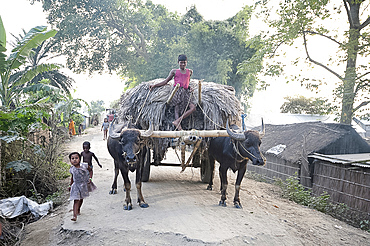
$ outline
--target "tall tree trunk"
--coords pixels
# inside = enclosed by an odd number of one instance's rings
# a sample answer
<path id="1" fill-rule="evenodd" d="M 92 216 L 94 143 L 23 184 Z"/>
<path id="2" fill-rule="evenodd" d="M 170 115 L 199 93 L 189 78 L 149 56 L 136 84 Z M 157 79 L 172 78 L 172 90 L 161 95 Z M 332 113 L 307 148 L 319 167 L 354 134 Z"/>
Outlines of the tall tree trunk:
<path id="1" fill-rule="evenodd" d="M 358 52 L 360 29 L 359 10 L 360 4 L 356 4 L 350 3 L 349 20 L 350 22 L 349 39 L 347 46 L 347 64 L 345 73 L 345 77 L 343 82 L 342 109 L 340 123 L 351 125 L 353 114 L 353 108 L 355 96 L 356 74 L 356 65 Z"/>

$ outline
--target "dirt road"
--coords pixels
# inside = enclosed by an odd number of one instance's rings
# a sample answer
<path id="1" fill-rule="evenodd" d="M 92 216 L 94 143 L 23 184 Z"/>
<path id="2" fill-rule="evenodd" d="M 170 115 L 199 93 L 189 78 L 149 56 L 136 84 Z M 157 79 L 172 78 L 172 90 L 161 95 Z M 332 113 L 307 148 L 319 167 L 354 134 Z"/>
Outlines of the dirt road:
<path id="1" fill-rule="evenodd" d="M 79 137 L 74 137 L 66 146 L 66 153 L 82 150 L 82 142 L 86 140 L 91 142 L 91 149 L 97 156 L 104 168 L 99 168 L 94 162 L 94 183 L 99 187 L 84 202 L 81 213 L 76 222 L 72 222 L 71 204 L 61 207 L 46 217 L 28 226 L 26 238 L 22 241 L 22 245 L 132 245 L 270 245 L 370 245 L 370 234 L 360 230 L 317 211 L 301 206 L 282 198 L 278 187 L 248 179 L 244 179 L 240 193 L 243 209 L 237 209 L 232 207 L 232 199 L 234 192 L 234 174 L 229 172 L 228 207 L 221 207 L 217 205 L 220 198 L 218 173 L 215 177 L 215 189 L 211 191 L 206 190 L 206 185 L 200 182 L 200 169 L 187 168 L 184 173 L 180 173 L 180 167 L 151 167 L 150 181 L 143 184 L 143 192 L 145 200 L 149 204 L 149 208 L 141 208 L 135 203 L 132 211 L 123 210 L 124 193 L 122 177 L 118 181 L 119 188 L 117 195 L 108 195 L 113 179 L 113 162 L 106 148 L 106 142 L 102 140 L 103 135 L 98 127 L 87 129 L 87 134 Z M 134 183 L 135 176 L 131 173 L 133 203 L 136 201 L 136 190 Z M 172 153 L 168 153 L 167 163 L 176 161 L 176 156 Z"/>

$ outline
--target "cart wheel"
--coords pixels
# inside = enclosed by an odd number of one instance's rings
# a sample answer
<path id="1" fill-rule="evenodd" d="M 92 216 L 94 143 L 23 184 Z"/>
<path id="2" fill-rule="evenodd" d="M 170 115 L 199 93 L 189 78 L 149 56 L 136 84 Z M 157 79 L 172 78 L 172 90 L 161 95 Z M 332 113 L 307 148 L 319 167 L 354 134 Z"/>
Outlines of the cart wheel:
<path id="1" fill-rule="evenodd" d="M 209 161 L 208 154 L 205 150 L 203 157 L 201 161 L 201 171 L 200 169 L 201 175 L 201 181 L 204 183 L 208 183 L 210 182 L 213 170 L 211 170 L 210 162 Z"/>
<path id="2" fill-rule="evenodd" d="M 149 180 L 150 172 L 150 167 L 151 155 L 150 157 L 151 152 L 149 147 L 146 147 L 147 149 L 145 156 L 144 164 L 143 168 L 142 177 L 142 182 L 147 182 Z"/>

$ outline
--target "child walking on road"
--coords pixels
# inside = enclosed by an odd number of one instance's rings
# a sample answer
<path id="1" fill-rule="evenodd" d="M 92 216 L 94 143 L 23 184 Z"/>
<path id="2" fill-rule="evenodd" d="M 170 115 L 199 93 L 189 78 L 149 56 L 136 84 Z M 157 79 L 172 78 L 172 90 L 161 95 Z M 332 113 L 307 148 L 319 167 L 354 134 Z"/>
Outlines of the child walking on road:
<path id="1" fill-rule="evenodd" d="M 106 140 L 107 139 L 107 135 L 109 126 L 109 123 L 107 118 L 105 118 L 101 128 L 101 130 L 104 130 L 104 136 L 103 140 Z"/>
<path id="2" fill-rule="evenodd" d="M 70 161 L 72 165 L 69 171 L 72 174 L 69 188 L 70 192 L 70 200 L 74 200 L 73 209 L 73 214 L 72 221 L 76 221 L 79 214 L 80 216 L 80 212 L 83 201 L 84 198 L 88 197 L 90 192 L 96 189 L 96 186 L 92 182 L 91 178 L 89 178 L 89 171 L 90 167 L 85 163 L 81 163 L 81 155 L 77 152 L 72 152 L 69 156 Z"/>
<path id="3" fill-rule="evenodd" d="M 90 151 L 90 142 L 86 141 L 83 144 L 83 152 L 81 152 L 82 160 L 83 163 L 87 163 L 90 168 L 89 175 L 90 173 L 90 177 L 92 180 L 93 172 L 92 158 L 94 158 L 97 163 L 101 169 L 102 167 L 102 165 L 100 164 L 98 159 L 94 153 Z"/>

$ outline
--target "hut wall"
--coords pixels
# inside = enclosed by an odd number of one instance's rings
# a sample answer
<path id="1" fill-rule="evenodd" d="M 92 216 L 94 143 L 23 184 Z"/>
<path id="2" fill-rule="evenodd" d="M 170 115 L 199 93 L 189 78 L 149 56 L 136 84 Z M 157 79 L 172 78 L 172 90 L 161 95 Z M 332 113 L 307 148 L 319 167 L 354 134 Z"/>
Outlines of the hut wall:
<path id="1" fill-rule="evenodd" d="M 270 181 L 274 181 L 274 178 L 279 178 L 283 180 L 295 175 L 295 173 L 299 174 L 300 172 L 300 165 L 297 163 L 292 163 L 283 159 L 280 158 L 272 154 L 270 154 L 264 153 L 265 156 L 267 160 L 265 166 L 257 166 L 253 165 L 250 163 L 248 163 L 247 168 L 248 171 L 262 175 L 265 178 Z"/>
<path id="2" fill-rule="evenodd" d="M 330 195 L 330 199 L 335 203 L 343 203 L 355 210 L 367 213 L 370 213 L 370 168 L 360 168 L 349 166 L 345 166 L 341 164 L 335 164 L 320 160 L 315 160 L 314 163 L 313 187 L 312 192 L 319 197 L 325 190 Z"/>
<path id="3" fill-rule="evenodd" d="M 43 129 L 33 132 L 29 133 L 28 138 L 31 141 L 36 144 L 44 145 L 42 144 L 46 143 L 49 143 L 50 139 L 50 131 L 47 129 Z"/>

